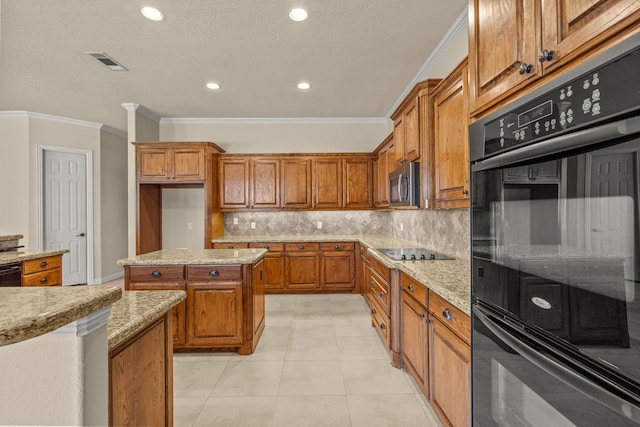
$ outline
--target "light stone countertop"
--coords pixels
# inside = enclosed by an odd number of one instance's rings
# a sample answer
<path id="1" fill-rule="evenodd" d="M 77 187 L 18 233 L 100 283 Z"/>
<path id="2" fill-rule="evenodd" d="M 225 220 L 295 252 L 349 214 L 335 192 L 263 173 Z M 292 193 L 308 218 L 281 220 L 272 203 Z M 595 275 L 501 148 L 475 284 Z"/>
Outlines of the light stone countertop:
<path id="1" fill-rule="evenodd" d="M 289 242 L 358 242 L 367 247 L 368 253 L 389 268 L 397 268 L 432 291 L 438 294 L 457 308 L 470 315 L 470 261 L 461 259 L 448 260 L 404 261 L 395 261 L 375 249 L 382 248 L 420 248 L 420 245 L 384 235 L 290 235 L 268 236 L 229 236 L 213 239 L 213 243 Z"/>
<path id="2" fill-rule="evenodd" d="M 0 242 L 12 240 L 18 240 L 23 238 L 23 235 L 18 234 L 16 235 L 0 235 Z"/>
<path id="3" fill-rule="evenodd" d="M 70 251 L 63 249 L 61 250 L 36 250 L 16 251 L 0 252 L 0 265 L 8 264 L 17 262 L 21 262 L 29 260 L 64 254 Z"/>
<path id="4" fill-rule="evenodd" d="M 252 264 L 261 259 L 267 253 L 267 249 L 166 249 L 118 260 L 118 264 L 123 266 L 128 265 L 210 265 L 214 264 L 219 265 Z"/>
<path id="5" fill-rule="evenodd" d="M 107 326 L 108 342 L 109 352 L 130 338 L 164 314 L 176 305 L 186 298 L 186 292 L 182 290 L 157 290 L 135 291 L 123 291 L 122 298 L 113 305 Z"/>
<path id="6" fill-rule="evenodd" d="M 121 298 L 122 289 L 114 286 L 95 285 L 91 286 L 35 287 L 8 287 L 0 288 L 0 346 L 19 342 L 45 334 L 77 320 L 114 303 Z"/>

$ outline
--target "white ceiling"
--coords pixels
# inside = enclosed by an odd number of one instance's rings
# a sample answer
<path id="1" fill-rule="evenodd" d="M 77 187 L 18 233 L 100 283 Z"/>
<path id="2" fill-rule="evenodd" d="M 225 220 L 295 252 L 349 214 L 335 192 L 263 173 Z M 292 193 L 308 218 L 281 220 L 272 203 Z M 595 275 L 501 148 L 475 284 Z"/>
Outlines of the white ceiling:
<path id="1" fill-rule="evenodd" d="M 162 118 L 337 118 L 386 117 L 465 6 L 466 0 L 97 0 L 0 0 L 0 111 L 29 111 L 103 123 L 121 130 L 126 130 L 126 113 L 121 103 L 139 103 Z M 103 51 L 128 68 L 127 72 L 111 71 L 84 52 Z M 166 16 L 162 22 L 147 21 L 138 11 L 143 4 L 157 6 Z M 288 19 L 288 10 L 299 5 L 308 9 L 309 18 L 302 23 Z M 303 92 L 295 87 L 302 79 L 312 84 L 311 91 Z M 222 90 L 212 91 L 204 88 L 207 81 L 219 82 Z"/>

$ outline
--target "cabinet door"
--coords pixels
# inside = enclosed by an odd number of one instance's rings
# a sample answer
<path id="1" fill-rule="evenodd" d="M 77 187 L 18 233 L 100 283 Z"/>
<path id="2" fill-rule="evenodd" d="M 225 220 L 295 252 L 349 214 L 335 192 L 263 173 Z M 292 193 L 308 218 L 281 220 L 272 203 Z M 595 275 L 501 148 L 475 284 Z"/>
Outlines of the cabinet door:
<path id="1" fill-rule="evenodd" d="M 554 0 L 542 2 L 542 49 L 555 52 L 552 60 L 543 62 L 545 71 L 566 63 L 584 53 L 588 53 L 601 43 L 603 37 L 611 36 L 623 28 L 638 21 L 640 4 L 637 0 Z"/>
<path id="2" fill-rule="evenodd" d="M 137 174 L 138 182 L 165 182 L 171 178 L 171 164 L 170 151 L 167 149 L 159 148 L 155 149 L 149 148 L 137 148 L 136 152 Z"/>
<path id="3" fill-rule="evenodd" d="M 540 75 L 541 67 L 537 59 L 540 46 L 540 20 L 538 6 L 539 0 L 471 0 L 469 12 L 469 33 L 470 99 L 472 112 L 478 112 L 500 100 L 502 96 L 524 86 L 528 81 Z M 521 66 L 532 66 L 529 72 L 520 73 Z"/>
<path id="4" fill-rule="evenodd" d="M 221 159 L 219 168 L 220 180 L 220 205 L 221 209 L 245 209 L 249 207 L 249 193 L 248 189 L 249 165 L 248 159 Z"/>
<path id="5" fill-rule="evenodd" d="M 243 343 L 242 290 L 242 283 L 221 283 L 217 284 L 202 282 L 187 283 L 187 344 L 194 347 L 221 346 L 230 346 L 239 345 Z"/>
<path id="6" fill-rule="evenodd" d="M 429 329 L 430 345 L 429 352 L 430 402 L 440 417 L 454 427 L 471 426 L 470 368 L 470 346 L 452 332 L 438 320 L 432 318 Z"/>
<path id="7" fill-rule="evenodd" d="M 419 304 L 411 297 L 402 291 L 401 322 L 401 339 L 402 357 L 405 367 L 411 374 L 426 396 L 428 397 L 428 343 L 427 312 L 426 308 Z"/>
<path id="8" fill-rule="evenodd" d="M 279 181 L 280 175 L 280 163 L 278 159 L 253 159 L 251 162 L 251 208 L 276 208 L 280 207 Z"/>
<path id="9" fill-rule="evenodd" d="M 186 327 L 185 318 L 186 302 L 184 300 L 172 308 L 171 312 L 172 322 L 172 329 L 173 343 L 174 347 L 183 347 L 186 342 Z M 185 285 L 182 283 L 166 283 L 162 284 L 156 283 L 147 283 L 131 282 L 128 287 L 129 290 L 185 290 Z"/>
<path id="10" fill-rule="evenodd" d="M 373 206 L 372 193 L 373 188 L 372 171 L 372 160 L 369 158 L 351 158 L 345 160 L 344 164 L 345 186 L 345 207 L 355 209 L 370 208 Z"/>
<path id="11" fill-rule="evenodd" d="M 321 269 L 322 287 L 326 289 L 353 290 L 355 287 L 355 270 L 354 266 L 355 262 L 353 251 L 326 251 L 322 253 L 321 264 Z"/>
<path id="12" fill-rule="evenodd" d="M 310 208 L 312 199 L 311 194 L 311 161 L 308 159 L 284 159 L 281 164 L 282 170 L 282 177 L 281 181 L 282 185 L 281 191 L 282 195 L 282 202 L 281 207 L 286 208 L 301 209 Z"/>
<path id="13" fill-rule="evenodd" d="M 282 252 L 284 249 L 284 243 L 250 243 L 249 248 L 263 248 L 268 250 L 263 259 L 263 280 L 265 291 L 268 293 L 276 293 L 285 289 L 284 282 L 284 255 Z"/>
<path id="14" fill-rule="evenodd" d="M 321 158 L 313 160 L 313 178 L 314 208 L 338 209 L 343 207 L 343 163 L 342 159 L 332 158 Z"/>
<path id="15" fill-rule="evenodd" d="M 388 178 L 389 174 L 388 163 L 388 148 L 383 148 L 378 155 L 376 170 L 376 206 L 381 207 L 385 207 L 389 206 L 389 182 Z"/>
<path id="16" fill-rule="evenodd" d="M 469 206 L 469 159 L 468 136 L 468 115 L 466 91 L 466 78 L 467 72 L 466 62 L 464 62 L 434 90 L 434 143 L 436 208 L 457 208 Z"/>
<path id="17" fill-rule="evenodd" d="M 319 269 L 319 257 L 318 252 L 310 252 L 303 251 L 299 252 L 290 252 L 285 255 L 285 263 L 286 285 L 286 289 L 311 290 L 315 290 L 320 289 L 320 283 L 318 271 Z"/>
<path id="18" fill-rule="evenodd" d="M 389 170 L 392 171 L 402 164 L 404 157 L 404 151 L 405 139 L 406 135 L 405 128 L 404 116 L 402 116 L 394 122 L 393 141 L 393 151 L 390 151 L 390 162 L 392 165 Z"/>
<path id="19" fill-rule="evenodd" d="M 206 178 L 205 155 L 207 154 L 204 148 L 177 148 L 171 149 L 173 169 L 172 178 L 178 181 L 204 181 Z"/>
<path id="20" fill-rule="evenodd" d="M 265 312 L 265 299 L 264 276 L 264 262 L 262 259 L 260 262 L 252 267 L 253 316 L 253 335 L 255 336 L 259 334 L 260 330 L 264 328 Z"/>
<path id="21" fill-rule="evenodd" d="M 420 158 L 420 138 L 418 97 L 416 100 L 410 104 L 404 114 L 405 137 L 403 154 L 404 152 L 404 160 L 408 162 L 416 160 Z"/>

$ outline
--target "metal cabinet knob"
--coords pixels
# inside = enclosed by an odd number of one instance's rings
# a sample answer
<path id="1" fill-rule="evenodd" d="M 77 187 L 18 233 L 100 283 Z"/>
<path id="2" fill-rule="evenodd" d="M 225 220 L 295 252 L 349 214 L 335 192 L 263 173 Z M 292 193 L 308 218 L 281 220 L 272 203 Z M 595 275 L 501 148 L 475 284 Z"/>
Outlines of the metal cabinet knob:
<path id="1" fill-rule="evenodd" d="M 159 277 L 161 276 L 161 272 L 156 270 L 151 273 L 151 275 L 154 277 Z"/>
<path id="2" fill-rule="evenodd" d="M 264 248 L 265 249 L 269 250 L 269 245 L 265 245 Z"/>
<path id="3" fill-rule="evenodd" d="M 335 245 L 335 249 L 338 250 L 342 247 L 339 245 Z"/>
<path id="4" fill-rule="evenodd" d="M 381 299 L 384 299 L 385 294 L 384 293 L 380 293 L 379 296 Z"/>
<path id="5" fill-rule="evenodd" d="M 553 60 L 555 55 L 555 51 L 549 51 L 545 49 L 540 52 L 538 58 L 541 63 L 546 62 L 544 61 L 549 61 Z"/>
<path id="6" fill-rule="evenodd" d="M 412 284 L 409 284 L 408 286 L 408 290 L 412 292 L 414 291 L 414 288 Z"/>
<path id="7" fill-rule="evenodd" d="M 303 245 L 299 245 L 299 249 L 303 249 L 306 247 Z"/>
<path id="8" fill-rule="evenodd" d="M 387 329 L 386 328 L 385 324 L 381 323 L 380 325 L 380 329 L 385 330 L 383 329 Z"/>
<path id="9" fill-rule="evenodd" d="M 228 248 L 228 249 L 232 249 L 235 247 L 233 245 L 229 245 Z"/>
<path id="10" fill-rule="evenodd" d="M 448 320 L 452 320 L 452 315 L 449 309 L 447 307 L 442 313 L 443 317 L 444 317 Z"/>
<path id="11" fill-rule="evenodd" d="M 40 279 L 41 284 L 42 283 L 46 283 L 48 280 L 48 278 L 46 277 L 44 277 Z"/>
<path id="12" fill-rule="evenodd" d="M 375 283 L 372 281 L 370 284 L 371 288 L 374 288 L 375 287 Z"/>
<path id="13" fill-rule="evenodd" d="M 532 66 L 531 64 L 528 64 L 522 63 L 519 69 L 519 74 L 523 74 L 527 73 L 527 74 L 531 72 L 533 67 Z"/>
<path id="14" fill-rule="evenodd" d="M 48 262 L 44 261 L 40 263 L 40 267 L 43 268 L 47 266 L 48 266 Z"/>
<path id="15" fill-rule="evenodd" d="M 209 272 L 210 277 L 211 276 L 215 276 L 219 275 L 219 271 L 215 270 L 213 270 Z"/>
<path id="16" fill-rule="evenodd" d="M 375 309 L 371 309 L 371 313 L 374 314 L 376 314 L 376 310 Z"/>

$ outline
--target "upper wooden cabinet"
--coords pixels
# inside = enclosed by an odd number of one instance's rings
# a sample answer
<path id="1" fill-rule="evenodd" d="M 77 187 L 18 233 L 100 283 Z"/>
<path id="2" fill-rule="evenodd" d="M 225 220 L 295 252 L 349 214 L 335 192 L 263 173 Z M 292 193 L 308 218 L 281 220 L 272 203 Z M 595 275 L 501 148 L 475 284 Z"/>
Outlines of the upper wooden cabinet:
<path id="1" fill-rule="evenodd" d="M 319 158 L 313 160 L 313 206 L 316 208 L 339 209 L 343 207 L 343 158 L 326 157 L 328 158 Z"/>
<path id="2" fill-rule="evenodd" d="M 467 72 L 467 63 L 466 58 L 454 71 L 436 87 L 433 93 L 434 126 L 433 133 L 435 204 L 435 208 L 452 208 L 469 207 L 469 160 L 468 137 L 468 114 L 466 90 Z"/>
<path id="3" fill-rule="evenodd" d="M 207 178 L 207 156 L 211 153 L 202 143 L 150 143 L 148 144 L 137 144 L 136 157 L 138 183 L 173 182 L 204 182 Z"/>
<path id="4" fill-rule="evenodd" d="M 379 207 L 389 207 L 389 182 L 388 178 L 389 172 L 389 154 L 390 146 L 393 141 L 393 132 L 384 140 L 374 153 L 376 156 L 373 163 L 374 175 L 374 206 Z"/>
<path id="5" fill-rule="evenodd" d="M 640 16 L 640 1 L 631 0 L 470 0 L 469 21 L 470 108 L 473 115 L 479 115 L 540 77 L 593 54 L 596 50 L 610 45 L 637 27 Z"/>
<path id="6" fill-rule="evenodd" d="M 231 208 L 240 209 L 249 207 L 249 185 L 248 181 L 249 175 L 249 159 L 244 157 L 233 157 L 229 158 L 225 157 L 220 159 L 219 172 L 219 181 L 220 209 L 227 209 Z"/>
<path id="7" fill-rule="evenodd" d="M 311 160 L 307 158 L 284 158 L 281 162 L 281 168 L 282 172 L 281 179 L 281 195 L 281 206 L 284 208 L 296 208 L 301 209 L 310 208 L 312 203 L 312 197 Z"/>
<path id="8" fill-rule="evenodd" d="M 368 156 L 359 158 L 346 158 L 344 161 L 344 187 L 345 189 L 344 202 L 344 208 L 365 209 L 370 209 L 373 205 L 373 182 L 372 159 Z"/>
<path id="9" fill-rule="evenodd" d="M 280 162 L 278 159 L 268 158 L 263 159 L 258 158 L 250 160 L 251 174 L 250 184 L 251 194 L 251 207 L 256 208 L 280 208 Z"/>

